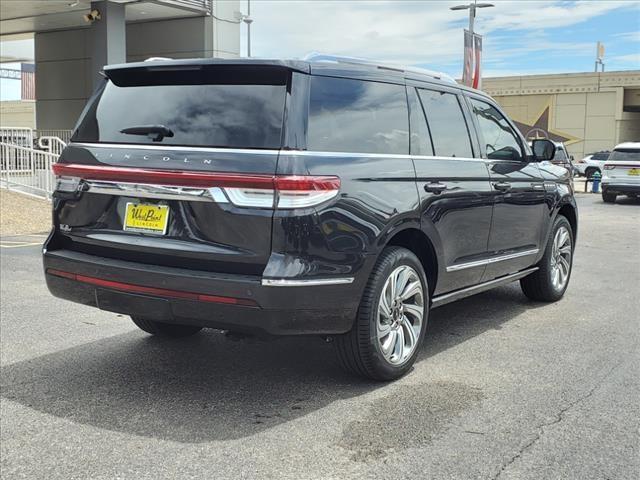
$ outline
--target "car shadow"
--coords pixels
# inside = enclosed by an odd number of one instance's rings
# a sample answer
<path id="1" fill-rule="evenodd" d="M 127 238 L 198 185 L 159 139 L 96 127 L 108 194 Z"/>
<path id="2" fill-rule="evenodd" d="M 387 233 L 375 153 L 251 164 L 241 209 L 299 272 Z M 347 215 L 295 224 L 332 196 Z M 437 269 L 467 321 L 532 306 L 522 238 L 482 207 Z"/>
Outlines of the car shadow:
<path id="1" fill-rule="evenodd" d="M 155 438 L 188 443 L 195 443 L 246 437 L 316 411 L 336 401 L 362 395 L 379 388 L 397 388 L 390 384 L 368 381 L 343 373 L 336 363 L 332 345 L 316 337 L 286 338 L 274 341 L 231 341 L 211 330 L 187 339 L 170 340 L 146 336 L 143 332 L 133 331 L 5 366 L 0 371 L 2 398 L 57 417 L 98 428 Z M 427 339 L 417 361 L 424 362 L 431 356 L 475 337 L 488 330 L 495 330 L 537 304 L 527 301 L 516 284 L 491 291 L 434 310 L 429 321 Z"/>

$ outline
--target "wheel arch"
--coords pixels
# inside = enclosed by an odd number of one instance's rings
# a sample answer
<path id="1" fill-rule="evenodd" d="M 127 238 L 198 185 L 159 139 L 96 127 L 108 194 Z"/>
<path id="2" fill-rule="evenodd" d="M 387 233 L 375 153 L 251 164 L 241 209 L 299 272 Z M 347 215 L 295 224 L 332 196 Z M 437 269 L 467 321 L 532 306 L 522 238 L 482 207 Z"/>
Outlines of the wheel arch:
<path id="1" fill-rule="evenodd" d="M 423 266 L 427 279 L 430 298 L 432 297 L 435 290 L 438 279 L 438 258 L 432 241 L 421 229 L 410 227 L 394 233 L 384 246 L 394 246 L 403 247 L 413 252 L 418 258 Z"/>
<path id="2" fill-rule="evenodd" d="M 577 238 L 578 228 L 578 224 L 577 209 L 572 203 L 566 202 L 559 206 L 556 216 L 561 215 L 565 217 L 569 222 L 571 226 L 574 239 L 574 244 Z"/>

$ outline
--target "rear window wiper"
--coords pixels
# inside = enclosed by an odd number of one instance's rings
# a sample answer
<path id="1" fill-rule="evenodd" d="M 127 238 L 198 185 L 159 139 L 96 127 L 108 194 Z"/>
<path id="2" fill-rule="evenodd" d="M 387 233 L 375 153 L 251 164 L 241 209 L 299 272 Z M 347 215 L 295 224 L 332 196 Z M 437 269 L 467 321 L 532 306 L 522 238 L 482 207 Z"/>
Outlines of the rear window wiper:
<path id="1" fill-rule="evenodd" d="M 163 125 L 140 125 L 136 126 L 133 126 L 122 129 L 119 133 L 134 135 L 145 135 L 149 137 L 152 141 L 157 142 L 162 141 L 164 137 L 173 137 L 174 135 L 173 131 L 167 127 Z"/>

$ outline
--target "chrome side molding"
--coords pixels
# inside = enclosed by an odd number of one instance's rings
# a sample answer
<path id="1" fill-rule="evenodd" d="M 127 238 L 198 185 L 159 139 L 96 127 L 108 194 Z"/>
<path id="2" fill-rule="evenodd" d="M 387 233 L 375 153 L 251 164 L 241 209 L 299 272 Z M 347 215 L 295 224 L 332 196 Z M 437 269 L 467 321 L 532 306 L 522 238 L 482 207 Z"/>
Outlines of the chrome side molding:
<path id="1" fill-rule="evenodd" d="M 263 278 L 261 282 L 262 286 L 286 287 L 309 286 L 322 286 L 331 285 L 350 284 L 354 281 L 354 277 L 345 277 L 341 278 L 311 279 L 293 279 L 271 278 Z"/>
<path id="2" fill-rule="evenodd" d="M 539 249 L 533 249 L 524 251 L 490 258 L 466 263 L 459 264 L 455 264 L 447 267 L 446 270 L 448 273 L 465 269 L 472 268 L 480 266 L 485 266 L 490 264 L 513 259 L 525 256 L 535 255 L 539 253 Z"/>

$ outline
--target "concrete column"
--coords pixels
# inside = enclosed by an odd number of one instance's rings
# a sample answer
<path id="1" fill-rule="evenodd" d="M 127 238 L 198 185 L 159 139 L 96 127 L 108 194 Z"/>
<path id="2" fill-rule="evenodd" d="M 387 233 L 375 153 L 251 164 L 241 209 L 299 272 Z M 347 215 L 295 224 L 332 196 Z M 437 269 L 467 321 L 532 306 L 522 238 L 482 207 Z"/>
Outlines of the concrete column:
<path id="1" fill-rule="evenodd" d="M 126 35 L 125 12 L 125 4 L 111 2 L 104 0 L 91 3 L 91 10 L 99 10 L 101 18 L 94 21 L 91 27 L 91 32 L 93 49 L 92 54 L 92 67 L 93 89 L 99 84 L 102 78 L 99 72 L 101 71 L 104 65 L 126 62 Z"/>

